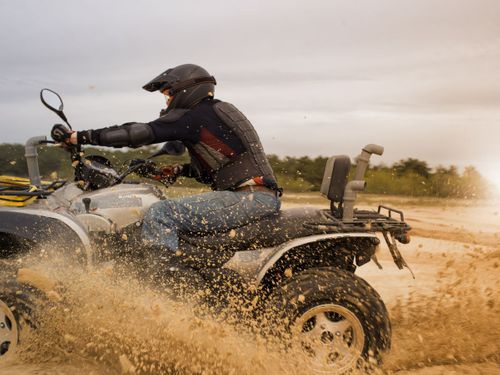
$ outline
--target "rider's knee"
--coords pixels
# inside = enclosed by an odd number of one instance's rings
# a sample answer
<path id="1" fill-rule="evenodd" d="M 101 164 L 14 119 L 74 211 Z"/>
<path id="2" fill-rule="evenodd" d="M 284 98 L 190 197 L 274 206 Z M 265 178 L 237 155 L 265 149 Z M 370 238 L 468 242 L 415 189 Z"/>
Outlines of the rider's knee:
<path id="1" fill-rule="evenodd" d="M 151 205 L 146 214 L 144 218 L 145 221 L 157 221 L 161 218 L 164 218 L 172 211 L 168 208 L 171 206 L 171 202 L 168 200 L 164 200 L 155 203 Z"/>

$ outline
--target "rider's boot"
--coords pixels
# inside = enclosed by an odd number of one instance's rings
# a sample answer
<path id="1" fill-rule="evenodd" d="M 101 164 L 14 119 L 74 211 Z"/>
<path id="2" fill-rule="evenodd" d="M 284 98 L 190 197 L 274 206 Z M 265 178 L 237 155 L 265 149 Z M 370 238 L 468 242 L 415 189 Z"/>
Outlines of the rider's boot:
<path id="1" fill-rule="evenodd" d="M 254 299 L 251 289 L 238 272 L 224 268 L 200 267 L 201 263 L 196 261 L 178 251 L 174 252 L 163 247 L 155 246 L 149 246 L 144 249 L 148 259 L 149 271 L 146 275 L 153 288 L 163 293 L 168 292 L 173 299 L 188 300 L 200 303 L 207 308 L 204 312 L 214 314 L 223 318 L 227 313 L 243 318 L 252 312 Z"/>
<path id="2" fill-rule="evenodd" d="M 149 246 L 144 249 L 148 258 L 148 264 L 149 272 L 146 276 L 150 281 L 155 289 L 159 289 L 163 291 L 167 290 L 171 292 L 175 298 L 197 298 L 203 296 L 207 289 L 207 285 L 203 277 L 196 269 L 192 268 L 180 252 L 174 252 L 164 247 L 158 246 Z"/>

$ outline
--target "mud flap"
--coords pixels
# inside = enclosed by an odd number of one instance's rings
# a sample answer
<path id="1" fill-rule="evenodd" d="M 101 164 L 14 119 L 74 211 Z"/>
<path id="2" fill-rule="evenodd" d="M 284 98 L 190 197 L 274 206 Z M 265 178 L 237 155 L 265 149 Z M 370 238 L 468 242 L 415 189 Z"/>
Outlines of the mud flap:
<path id="1" fill-rule="evenodd" d="M 415 276 L 413 272 L 409 266 L 404 259 L 397 246 L 396 241 L 393 234 L 386 231 L 383 231 L 383 235 L 386 242 L 389 248 L 392 257 L 394 261 L 394 262 L 400 270 L 404 268 L 405 267 L 409 270 L 414 280 Z"/>

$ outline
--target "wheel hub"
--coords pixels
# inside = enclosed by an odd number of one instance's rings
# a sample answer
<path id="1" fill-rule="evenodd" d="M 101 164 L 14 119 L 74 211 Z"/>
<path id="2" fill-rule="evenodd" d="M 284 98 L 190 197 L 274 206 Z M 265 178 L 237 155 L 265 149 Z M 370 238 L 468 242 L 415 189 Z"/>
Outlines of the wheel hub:
<path id="1" fill-rule="evenodd" d="M 326 304 L 317 306 L 307 311 L 301 316 L 297 320 L 295 324 L 295 331 L 298 336 L 302 349 L 305 353 L 311 357 L 313 371 L 319 374 L 336 372 L 341 373 L 355 367 L 362 354 L 365 342 L 365 337 L 363 328 L 361 323 L 354 313 L 343 306 L 334 304 Z"/>
<path id="2" fill-rule="evenodd" d="M 18 336 L 18 328 L 16 320 L 11 310 L 5 303 L 0 300 L 0 358 L 6 355 L 10 352 L 17 346 Z"/>

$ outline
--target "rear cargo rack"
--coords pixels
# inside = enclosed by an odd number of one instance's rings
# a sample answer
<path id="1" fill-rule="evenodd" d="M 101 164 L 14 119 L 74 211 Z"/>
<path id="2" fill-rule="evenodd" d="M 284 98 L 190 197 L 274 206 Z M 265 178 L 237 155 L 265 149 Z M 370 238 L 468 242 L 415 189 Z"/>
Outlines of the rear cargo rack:
<path id="1" fill-rule="evenodd" d="M 377 212 L 380 214 L 382 213 L 382 210 L 386 210 L 387 212 L 387 216 L 390 218 L 392 218 L 392 213 L 395 213 L 399 215 L 400 221 L 404 222 L 404 215 L 402 211 L 383 205 L 379 205 Z"/>
<path id="2" fill-rule="evenodd" d="M 402 211 L 385 206 L 379 206 L 378 211 L 360 210 L 355 210 L 353 220 L 351 221 L 344 221 L 336 217 L 328 210 L 323 210 L 324 221 L 316 222 L 306 222 L 303 226 L 323 232 L 389 232 L 397 236 L 407 232 L 412 228 L 404 221 L 404 215 Z"/>
<path id="3" fill-rule="evenodd" d="M 353 220 L 345 221 L 334 216 L 330 210 L 322 210 L 325 220 L 320 222 L 309 222 L 302 224 L 316 232 L 329 233 L 355 233 L 378 232 L 382 234 L 389 248 L 392 258 L 399 269 L 408 268 L 414 278 L 416 278 L 401 254 L 397 246 L 396 241 L 404 244 L 409 243 L 410 239 L 408 233 L 412 229 L 404 220 L 404 215 L 402 211 L 386 206 L 380 205 L 376 211 L 360 210 L 354 210 Z M 376 264 L 381 267 L 374 256 Z"/>

